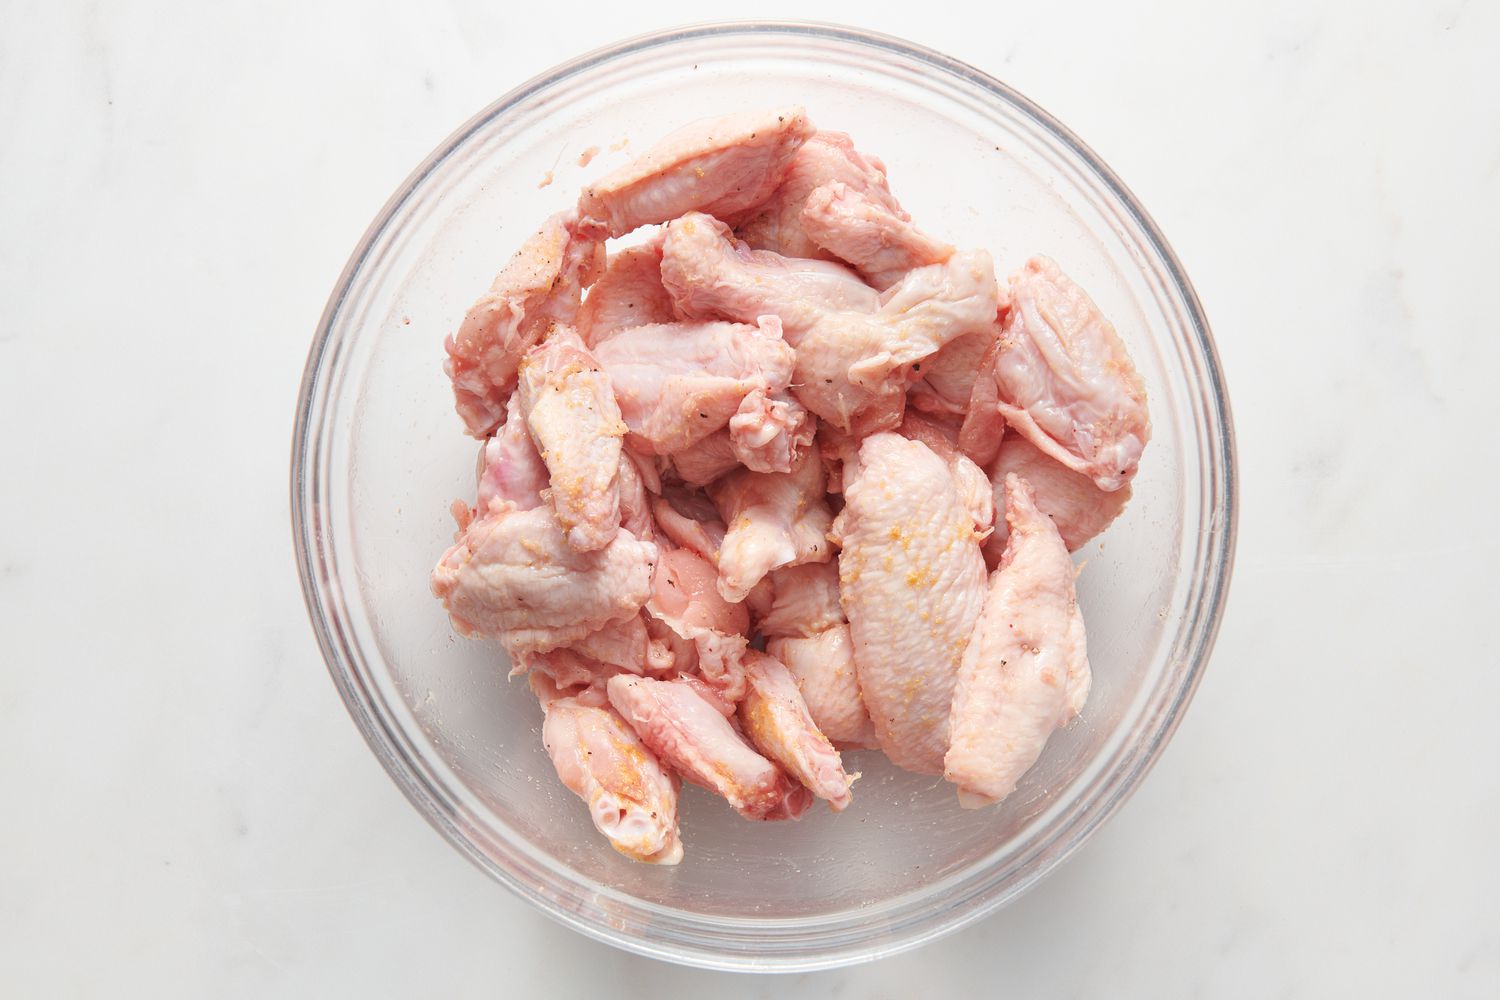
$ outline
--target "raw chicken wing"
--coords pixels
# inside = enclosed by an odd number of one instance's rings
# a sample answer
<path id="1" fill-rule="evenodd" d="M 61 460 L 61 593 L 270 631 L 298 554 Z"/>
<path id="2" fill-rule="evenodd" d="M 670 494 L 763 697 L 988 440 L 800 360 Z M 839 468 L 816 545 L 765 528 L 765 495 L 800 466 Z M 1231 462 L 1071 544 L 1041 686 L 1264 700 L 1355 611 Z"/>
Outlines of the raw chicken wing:
<path id="1" fill-rule="evenodd" d="M 718 591 L 729 601 L 741 602 L 771 569 L 807 562 L 827 562 L 832 554 L 826 535 L 833 519 L 826 502 L 821 461 L 807 453 L 791 473 L 759 473 L 740 469 L 709 486 L 709 493 L 720 512 L 727 530 L 718 554 Z"/>
<path id="2" fill-rule="evenodd" d="M 658 675 L 673 672 L 676 658 L 670 645 L 649 635 L 645 614 L 641 613 L 606 625 L 567 645 L 543 652 L 518 650 L 512 662 L 511 676 L 534 671 L 545 673 L 562 689 L 599 683 L 618 672 Z"/>
<path id="3" fill-rule="evenodd" d="M 569 649 L 603 664 L 616 667 L 631 673 L 662 672 L 672 667 L 670 651 L 649 636 L 643 613 L 605 625 L 570 645 Z"/>
<path id="4" fill-rule="evenodd" d="M 543 343 L 531 351 L 520 364 L 518 393 L 527 423 L 550 474 L 550 502 L 571 546 L 582 551 L 598 550 L 613 538 L 620 525 L 619 485 L 622 439 L 627 431 L 608 376 L 571 329 L 559 326 Z"/>
<path id="5" fill-rule="evenodd" d="M 879 306 L 879 294 L 845 266 L 826 261 L 785 257 L 771 251 L 755 250 L 733 238 L 728 226 L 706 214 L 692 213 L 669 224 L 665 231 L 661 277 L 678 310 L 688 317 L 703 319 L 725 319 L 752 324 L 760 315 L 773 314 L 781 318 L 785 340 L 795 348 L 805 333 L 829 311 L 874 312 Z"/>
<path id="6" fill-rule="evenodd" d="M 999 329 L 997 324 L 990 329 L 955 338 L 925 360 L 913 366 L 913 373 L 922 377 L 910 386 L 909 400 L 912 407 L 924 412 L 962 417 L 968 412 L 976 381 L 987 352 L 996 341 Z"/>
<path id="7" fill-rule="evenodd" d="M 683 482 L 698 486 L 707 485 L 740 465 L 729 431 L 725 428 L 702 439 L 695 444 L 676 452 L 669 457 L 671 465 Z"/>
<path id="8" fill-rule="evenodd" d="M 973 518 L 976 531 L 983 533 L 989 532 L 995 523 L 996 505 L 989 477 L 969 458 L 957 448 L 959 429 L 938 419 L 915 412 L 907 412 L 898 431 L 903 437 L 925 444 L 948 464 L 961 499 Z"/>
<path id="9" fill-rule="evenodd" d="M 740 460 L 763 471 L 788 471 L 792 458 L 806 448 L 814 430 L 804 408 L 785 393 L 793 374 L 794 354 L 782 339 L 779 320 L 768 314 L 755 326 L 721 322 L 656 324 L 618 331 L 594 350 L 610 376 L 635 448 L 666 456 L 686 449 L 727 425 L 732 449 Z"/>
<path id="10" fill-rule="evenodd" d="M 639 460 L 627 450 L 623 450 L 619 466 L 619 496 L 620 526 L 642 540 L 655 541 L 657 528 L 652 511 L 653 496 L 650 490 L 651 483 L 660 490 L 659 480 L 653 470 L 643 473 L 643 467 L 651 465 L 650 460 Z"/>
<path id="11" fill-rule="evenodd" d="M 1034 764 L 1052 730 L 1067 724 L 1082 707 L 1091 685 L 1084 626 L 1073 587 L 1076 571 L 1054 523 L 1037 508 L 1030 486 L 1013 474 L 1006 478 L 1006 518 L 1009 524 L 1009 543 L 991 580 L 982 615 L 966 648 L 952 702 L 950 747 L 945 758 L 944 776 L 957 786 L 960 805 L 973 808 L 998 802 L 1011 792 L 1022 775 Z"/>
<path id="12" fill-rule="evenodd" d="M 1000 411 L 1006 422 L 1044 453 L 1092 479 L 1104 491 L 1118 490 L 1133 476 L 1150 433 L 1144 386 L 1117 334 L 1090 299 L 1050 258 L 1037 256 L 1010 278 L 1011 309 L 1002 332 L 994 371 Z"/>
<path id="13" fill-rule="evenodd" d="M 900 281 L 882 294 L 877 319 L 887 332 L 881 343 L 882 353 L 865 358 L 852 367 L 849 374 L 857 381 L 883 378 L 894 368 L 920 362 L 958 337 L 991 329 L 998 308 L 999 292 L 990 255 L 983 250 L 955 252 L 946 262 L 912 269 Z"/>
<path id="14" fill-rule="evenodd" d="M 753 744 L 815 795 L 829 802 L 833 812 L 843 811 L 851 801 L 849 787 L 853 779 L 844 771 L 841 757 L 815 723 L 793 677 L 782 663 L 767 654 L 752 650 L 746 654 L 747 693 L 739 707 L 739 716 L 744 729 Z"/>
<path id="15" fill-rule="evenodd" d="M 793 636 L 772 638 L 767 641 L 767 652 L 785 664 L 795 680 L 812 718 L 820 730 L 837 746 L 847 749 L 878 748 L 878 738 L 862 698 L 857 677 L 849 625 L 840 624 L 810 637 Z"/>
<path id="16" fill-rule="evenodd" d="M 874 302 L 854 288 L 869 288 L 833 264 L 785 258 L 732 241 L 725 226 L 699 214 L 669 224 L 664 244 L 662 279 L 682 313 L 748 322 L 770 311 L 782 319 L 784 338 L 797 352 L 794 392 L 803 405 L 839 429 L 859 436 L 898 424 L 905 401 L 907 369 L 959 336 L 992 327 L 998 307 L 998 291 L 989 254 L 979 251 L 955 254 L 947 263 L 914 269 Z"/>
<path id="17" fill-rule="evenodd" d="M 813 190 L 835 180 L 900 214 L 900 207 L 890 192 L 883 163 L 877 157 L 863 155 L 855 149 L 849 135 L 837 132 L 819 131 L 807 140 L 794 155 L 783 180 L 770 199 L 754 216 L 737 228 L 736 235 L 753 248 L 773 251 L 784 256 L 806 258 L 827 257 L 827 253 L 807 235 L 802 226 L 802 211 Z"/>
<path id="18" fill-rule="evenodd" d="M 810 805 L 811 794 L 790 782 L 777 766 L 757 752 L 739 735 L 722 713 L 691 684 L 680 680 L 666 681 L 618 675 L 607 681 L 609 702 L 659 758 L 688 779 L 724 797 L 736 811 L 751 819 L 796 818 Z"/>
<path id="19" fill-rule="evenodd" d="M 596 277 L 604 262 L 604 248 L 597 238 L 579 233 L 576 214 L 568 211 L 549 218 L 496 277 L 489 292 L 470 309 L 456 333 L 445 339 L 446 360 L 444 368 L 452 381 L 456 406 L 469 434 L 483 439 L 495 429 L 504 414 L 506 401 L 516 382 L 518 365 L 528 349 L 540 340 L 554 323 L 572 323 L 577 314 L 582 290 Z"/>
<path id="20" fill-rule="evenodd" d="M 772 604 L 768 612 L 759 619 L 757 630 L 766 637 L 789 636 L 809 637 L 846 622 L 840 601 L 837 566 L 830 561 L 783 567 L 772 571 L 768 578 L 772 586 Z"/>
<path id="21" fill-rule="evenodd" d="M 478 514 L 490 512 L 496 504 L 513 509 L 529 510 L 543 505 L 542 491 L 547 488 L 549 481 L 548 471 L 537 450 L 521 410 L 519 397 L 513 393 L 508 402 L 505 423 L 481 448 L 478 475 Z"/>
<path id="22" fill-rule="evenodd" d="M 816 243 L 835 257 L 852 265 L 876 288 L 888 288 L 914 268 L 945 262 L 955 251 L 951 245 L 932 239 L 914 226 L 905 212 L 893 208 L 886 200 L 835 181 L 814 190 L 807 200 L 801 216 L 802 229 Z"/>
<path id="23" fill-rule="evenodd" d="M 888 432 L 865 439 L 852 477 L 846 468 L 845 505 L 832 532 L 844 546 L 839 560 L 842 604 L 849 619 L 859 686 L 882 748 L 896 765 L 919 773 L 939 774 L 948 744 L 948 710 L 958 665 L 984 599 L 985 569 L 972 516 L 960 497 L 948 465 L 926 445 Z"/>
<path id="24" fill-rule="evenodd" d="M 603 549 L 582 553 L 569 545 L 550 508 L 539 507 L 524 511 L 506 510 L 482 516 L 470 523 L 432 571 L 432 590 L 449 612 L 455 628 L 463 635 L 500 638 L 512 653 L 525 650 L 547 651 L 579 640 L 605 625 L 634 615 L 649 596 L 658 547 L 621 530 Z"/>
<path id="25" fill-rule="evenodd" d="M 1069 551 L 1075 551 L 1106 529 L 1122 512 L 1131 495 L 1130 483 L 1115 491 L 1102 491 L 1088 476 L 1074 471 L 1040 452 L 1026 438 L 1013 434 L 1004 440 L 992 471 L 994 502 L 1003 509 L 1006 479 L 1011 473 L 1020 476 L 1034 491 L 1036 507 L 1051 518 Z M 986 556 L 999 560 L 1008 539 L 1008 528 L 1005 519 L 998 519 L 994 533 L 985 543 Z"/>
<path id="26" fill-rule="evenodd" d="M 519 651 L 512 658 L 511 676 L 527 674 L 534 678 L 544 676 L 561 691 L 575 693 L 581 689 L 602 686 L 610 676 L 624 672 L 620 667 L 595 660 L 568 647 L 562 647 L 544 652 Z"/>
<path id="27" fill-rule="evenodd" d="M 590 287 L 577 316 L 578 331 L 588 346 L 593 347 L 617 331 L 637 326 L 671 322 L 676 318 L 671 297 L 661 283 L 660 268 L 662 255 L 660 239 L 625 249 L 610 255 L 606 269 Z"/>
<path id="28" fill-rule="evenodd" d="M 875 747 L 878 743 L 858 686 L 849 629 L 840 601 L 838 571 L 833 563 L 813 563 L 774 570 L 769 577 L 774 594 L 771 609 L 759 620 L 758 630 L 767 637 L 767 651 L 788 667 L 818 728 L 838 746 L 858 748 Z"/>
<path id="29" fill-rule="evenodd" d="M 653 587 L 651 606 L 652 613 L 671 624 L 687 638 L 695 638 L 705 631 L 713 631 L 725 636 L 742 635 L 749 630 L 748 612 L 743 605 L 731 602 L 721 596 L 716 585 L 718 577 L 711 563 L 690 549 L 670 548 L 662 554 Z"/>
<path id="30" fill-rule="evenodd" d="M 665 485 L 662 490 L 662 495 L 652 501 L 656 522 L 662 532 L 676 547 L 690 549 L 717 569 L 719 548 L 722 544 L 726 529 L 710 498 L 701 491 L 678 485 Z"/>
<path id="31" fill-rule="evenodd" d="M 563 784 L 586 802 L 595 826 L 617 851 L 635 860 L 667 865 L 677 865 L 683 853 L 677 822 L 678 782 L 612 707 L 587 705 L 575 697 L 564 697 L 542 678 L 532 681 L 546 713 L 542 729 L 543 743 Z"/>
<path id="32" fill-rule="evenodd" d="M 997 340 L 990 344 L 980 362 L 978 374 L 973 383 L 968 410 L 964 416 L 959 435 L 959 448 L 981 467 L 987 467 L 994 461 L 1006 432 L 1006 424 L 1001 412 L 994 369 L 1002 345 Z"/>
<path id="33" fill-rule="evenodd" d="M 766 111 L 746 112 L 694 123 L 674 132 L 637 159 L 593 183 L 584 190 L 578 203 L 583 226 L 617 238 L 642 226 L 667 222 L 691 211 L 701 211 L 725 219 L 740 216 L 762 205 L 782 181 L 795 152 L 815 131 L 801 106 Z"/>
<path id="34" fill-rule="evenodd" d="M 747 647 L 748 613 L 744 605 L 727 602 L 716 589 L 717 576 L 711 564 L 689 549 L 670 549 L 662 554 L 652 584 L 652 594 L 647 604 L 649 614 L 667 625 L 676 636 L 690 645 L 673 647 L 679 672 L 695 669 L 730 702 L 737 702 L 744 694 L 743 656 Z"/>

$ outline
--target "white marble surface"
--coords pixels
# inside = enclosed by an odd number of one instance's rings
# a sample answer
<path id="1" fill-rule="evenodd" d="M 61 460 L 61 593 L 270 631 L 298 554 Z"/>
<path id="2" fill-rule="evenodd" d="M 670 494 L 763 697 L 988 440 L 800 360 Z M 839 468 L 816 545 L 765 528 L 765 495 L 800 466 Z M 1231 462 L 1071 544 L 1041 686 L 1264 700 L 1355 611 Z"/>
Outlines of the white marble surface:
<path id="1" fill-rule="evenodd" d="M 369 755 L 328 682 L 300 604 L 288 534 L 285 477 L 293 402 L 309 335 L 347 253 L 396 182 L 458 123 L 501 92 L 568 55 L 643 29 L 745 11 L 699 3 L 569 4 L 565 39 L 552 5 L 276 3 L 173 3 L 0 3 L 0 789 L 0 976 L 6 995 L 597 995 L 847 996 L 982 995 L 1494 997 L 1500 989 L 1500 660 L 1489 628 L 1500 609 L 1496 421 L 1489 391 L 1500 362 L 1493 298 L 1500 247 L 1500 10 L 1494 3 L 1327 4 L 1174 2 L 1150 15 L 1118 4 L 1010 5 L 980 25 L 915 4 L 864 3 L 859 22 L 941 48 L 1005 78 L 1074 127 L 1140 194 L 1185 260 L 1215 326 L 1238 420 L 1244 505 L 1236 580 L 1214 663 L 1178 736 L 1139 794 L 1071 863 L 1004 913 L 922 950 L 852 970 L 779 979 L 726 977 L 644 961 L 573 935 L 485 880 L 424 824 Z M 806 0 L 754 13 L 850 19 L 843 5 Z"/>

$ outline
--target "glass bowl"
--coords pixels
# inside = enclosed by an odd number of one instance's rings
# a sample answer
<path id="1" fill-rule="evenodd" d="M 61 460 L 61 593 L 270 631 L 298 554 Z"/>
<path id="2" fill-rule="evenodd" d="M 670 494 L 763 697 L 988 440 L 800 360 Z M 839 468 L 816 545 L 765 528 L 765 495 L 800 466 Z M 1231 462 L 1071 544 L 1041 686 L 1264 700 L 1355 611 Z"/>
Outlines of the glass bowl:
<path id="1" fill-rule="evenodd" d="M 418 168 L 381 211 L 338 280 L 310 350 L 295 421 L 291 492 L 296 553 L 310 616 L 335 684 L 373 751 L 416 808 L 477 866 L 555 918 L 597 939 L 662 959 L 729 970 L 800 970 L 850 963 L 912 947 L 971 922 L 1012 900 L 1078 848 L 1140 782 L 1177 725 L 1204 668 L 1225 600 L 1235 535 L 1234 453 L 1228 405 L 1207 323 L 1187 277 L 1146 212 L 1089 148 L 1027 99 L 976 69 L 903 41 L 846 28 L 794 23 L 737 23 L 690 28 L 642 37 L 579 58 L 521 86 L 465 124 Z M 540 745 L 538 705 L 522 683 L 509 683 L 498 646 L 456 638 L 428 587 L 429 570 L 451 539 L 450 501 L 473 496 L 476 443 L 463 436 L 440 365 L 442 339 L 540 220 L 571 203 L 579 187 L 679 125 L 708 115 L 799 102 L 821 127 L 845 131 L 887 163 L 894 190 L 922 227 L 960 246 L 988 247 L 1005 273 L 1036 251 L 1054 256 L 1118 326 L 1147 384 L 1154 430 L 1126 514 L 1085 552 L 1079 592 L 1089 634 L 1095 688 L 1081 718 L 1053 738 L 1018 790 L 997 809 L 962 811 L 944 781 L 897 771 L 876 754 L 853 754 L 855 804 L 841 816 L 814 809 L 800 823 L 750 824 L 704 793 L 686 788 L 681 809 L 687 857 L 673 869 L 630 863 L 594 833 L 585 807 L 559 784 Z"/>

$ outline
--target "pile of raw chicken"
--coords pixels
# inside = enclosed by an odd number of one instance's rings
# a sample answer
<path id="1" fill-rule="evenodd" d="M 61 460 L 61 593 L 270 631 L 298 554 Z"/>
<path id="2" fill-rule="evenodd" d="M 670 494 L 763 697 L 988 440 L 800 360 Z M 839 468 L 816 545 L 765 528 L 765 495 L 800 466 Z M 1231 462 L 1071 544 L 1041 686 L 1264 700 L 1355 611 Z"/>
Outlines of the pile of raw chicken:
<path id="1" fill-rule="evenodd" d="M 838 749 L 878 748 L 900 767 L 952 781 L 965 807 L 999 802 L 1036 760 L 1051 732 L 1079 713 L 1091 681 L 1070 554 L 1119 515 L 1150 431 L 1142 383 L 1113 328 L 1052 260 L 1036 256 L 1001 284 L 985 250 L 958 250 L 918 230 L 890 192 L 882 163 L 792 107 L 692 124 L 584 190 L 575 207 L 545 221 L 445 342 L 458 414 L 481 441 L 476 505 L 454 502 L 459 534 L 432 574 L 432 587 L 462 634 L 498 640 L 543 705 L 543 742 L 563 783 L 587 803 L 596 828 L 625 856 L 670 865 L 683 856 L 676 808 L 681 778 L 715 792 L 748 819 L 797 818 L 819 797 L 837 811 L 851 803 L 851 781 Z M 606 243 L 648 227 L 646 238 L 607 254 Z"/>

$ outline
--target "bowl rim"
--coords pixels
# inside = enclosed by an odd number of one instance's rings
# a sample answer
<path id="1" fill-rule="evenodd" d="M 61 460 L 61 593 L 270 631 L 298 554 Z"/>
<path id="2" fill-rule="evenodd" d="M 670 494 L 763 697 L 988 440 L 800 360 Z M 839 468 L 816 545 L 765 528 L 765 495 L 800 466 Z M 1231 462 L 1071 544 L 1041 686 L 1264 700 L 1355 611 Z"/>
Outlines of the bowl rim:
<path id="1" fill-rule="evenodd" d="M 702 22 L 640 34 L 592 50 L 530 78 L 481 109 L 446 138 L 399 185 L 368 226 L 342 270 L 321 315 L 307 357 L 297 399 L 290 464 L 290 498 L 294 553 L 308 616 L 326 666 L 347 711 L 390 778 L 428 823 L 475 865 L 553 919 L 592 938 L 638 954 L 703 968 L 739 971 L 792 972 L 841 967 L 910 950 L 976 922 L 1018 898 L 1072 855 L 1123 805 L 1157 761 L 1195 694 L 1220 629 L 1233 571 L 1239 516 L 1237 450 L 1231 407 L 1211 329 L 1194 286 L 1158 226 L 1113 170 L 1067 127 L 1024 95 L 982 70 L 923 45 L 850 25 L 808 20 L 770 19 Z M 1110 775 L 1100 798 L 1054 834 L 1051 853 L 1007 887 L 966 910 L 955 905 L 906 936 L 876 938 L 814 954 L 748 956 L 682 946 L 669 947 L 563 910 L 550 897 L 493 863 L 442 816 L 441 796 L 373 711 L 336 639 L 317 583 L 321 578 L 314 518 L 309 515 L 309 467 L 315 396 L 335 325 L 356 277 L 382 235 L 431 173 L 478 130 L 527 99 L 595 66 L 651 49 L 723 36 L 764 33 L 800 36 L 871 47 L 927 65 L 971 83 L 1021 111 L 1079 159 L 1127 213 L 1161 263 L 1179 300 L 1202 364 L 1204 384 L 1218 416 L 1219 444 L 1215 457 L 1224 482 L 1217 496 L 1218 543 L 1206 553 L 1205 568 L 1215 569 L 1198 610 L 1203 622 L 1188 649 L 1188 667 L 1171 701 L 1157 712 L 1158 722 L 1130 767 Z"/>

